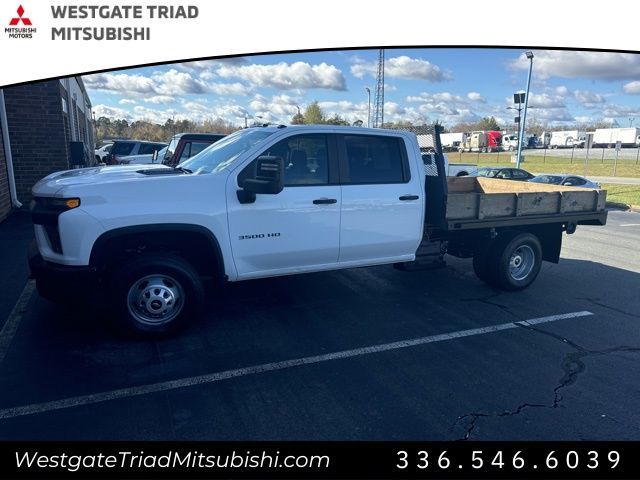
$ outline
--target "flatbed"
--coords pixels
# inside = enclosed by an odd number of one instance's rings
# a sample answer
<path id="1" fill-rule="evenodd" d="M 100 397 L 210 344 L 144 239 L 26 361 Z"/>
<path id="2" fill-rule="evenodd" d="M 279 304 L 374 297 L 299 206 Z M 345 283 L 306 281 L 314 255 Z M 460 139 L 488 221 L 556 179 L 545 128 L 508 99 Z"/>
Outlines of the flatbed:
<path id="1" fill-rule="evenodd" d="M 477 177 L 448 177 L 447 182 L 448 194 L 446 206 L 446 225 L 448 230 L 458 230 L 494 227 L 503 227 L 551 223 L 564 223 L 602 225 L 606 224 L 606 191 L 567 186 L 561 186 Z"/>

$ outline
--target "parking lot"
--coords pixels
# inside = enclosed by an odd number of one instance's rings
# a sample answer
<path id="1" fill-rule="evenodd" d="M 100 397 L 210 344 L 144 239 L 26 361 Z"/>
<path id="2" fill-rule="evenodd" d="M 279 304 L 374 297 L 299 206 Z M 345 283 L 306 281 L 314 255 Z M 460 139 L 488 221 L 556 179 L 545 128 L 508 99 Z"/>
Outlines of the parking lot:
<path id="1" fill-rule="evenodd" d="M 607 227 L 580 227 L 576 235 L 565 236 L 561 264 L 545 264 L 537 281 L 527 290 L 513 294 L 493 290 L 474 277 L 470 260 L 449 258 L 446 269 L 402 273 L 388 266 L 245 282 L 228 285 L 211 296 L 208 314 L 177 337 L 154 341 L 132 340 L 117 336 L 92 312 L 66 310 L 40 299 L 28 282 L 0 332 L 0 437 L 4 439 L 168 439 L 255 440 L 499 439 L 510 440 L 575 439 L 640 439 L 639 385 L 640 371 L 640 254 L 640 213 L 611 211 Z"/>

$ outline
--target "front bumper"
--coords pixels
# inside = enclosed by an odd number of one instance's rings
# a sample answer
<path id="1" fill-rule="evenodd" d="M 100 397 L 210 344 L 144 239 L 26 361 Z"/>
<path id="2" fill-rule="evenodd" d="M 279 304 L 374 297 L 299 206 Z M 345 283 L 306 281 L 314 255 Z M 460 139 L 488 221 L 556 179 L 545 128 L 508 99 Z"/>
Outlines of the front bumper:
<path id="1" fill-rule="evenodd" d="M 28 256 L 31 278 L 35 278 L 38 291 L 41 296 L 56 303 L 83 302 L 87 300 L 96 289 L 98 280 L 95 270 L 88 266 L 68 266 L 45 261 L 39 253 L 34 240 L 29 247 Z"/>

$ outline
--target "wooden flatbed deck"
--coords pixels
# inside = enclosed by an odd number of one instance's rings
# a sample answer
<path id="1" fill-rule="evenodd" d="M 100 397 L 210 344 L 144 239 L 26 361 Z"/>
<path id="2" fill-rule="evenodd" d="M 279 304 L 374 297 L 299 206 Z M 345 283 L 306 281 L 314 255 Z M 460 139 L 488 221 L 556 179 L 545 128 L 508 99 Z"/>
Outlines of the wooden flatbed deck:
<path id="1" fill-rule="evenodd" d="M 449 230 L 457 230 L 548 223 L 567 223 L 605 225 L 607 214 L 605 208 L 607 191 L 583 188 L 477 177 L 448 177 L 448 196 L 446 210 L 446 218 Z"/>

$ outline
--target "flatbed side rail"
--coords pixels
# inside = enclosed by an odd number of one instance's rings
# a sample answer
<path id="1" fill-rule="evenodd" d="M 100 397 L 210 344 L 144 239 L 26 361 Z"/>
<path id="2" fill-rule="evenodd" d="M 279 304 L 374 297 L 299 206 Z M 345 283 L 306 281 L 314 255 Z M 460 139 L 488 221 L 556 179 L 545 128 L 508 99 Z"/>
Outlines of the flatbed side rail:
<path id="1" fill-rule="evenodd" d="M 605 225 L 607 218 L 607 210 L 601 210 L 603 211 L 589 212 L 563 213 L 538 215 L 531 215 L 516 217 L 504 217 L 477 219 L 451 220 L 447 222 L 447 226 L 448 230 L 463 230 L 506 227 L 553 223 L 572 223 L 576 225 Z"/>

